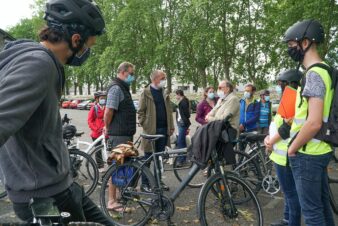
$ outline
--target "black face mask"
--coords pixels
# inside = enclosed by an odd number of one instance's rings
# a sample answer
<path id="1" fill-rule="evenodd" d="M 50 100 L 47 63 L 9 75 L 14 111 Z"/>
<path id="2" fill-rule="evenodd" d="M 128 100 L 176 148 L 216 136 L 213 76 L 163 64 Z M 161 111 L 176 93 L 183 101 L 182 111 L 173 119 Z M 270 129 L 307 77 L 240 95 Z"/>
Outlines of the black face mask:
<path id="1" fill-rule="evenodd" d="M 299 46 L 296 46 L 292 47 L 288 47 L 288 50 L 287 51 L 289 56 L 296 62 L 302 62 L 304 58 L 305 52 L 300 48 L 297 47 Z"/>
<path id="2" fill-rule="evenodd" d="M 77 56 L 77 54 L 75 53 L 67 60 L 66 64 L 72 66 L 80 66 L 89 58 L 90 54 L 90 48 L 87 48 L 83 53 L 81 56 Z"/>

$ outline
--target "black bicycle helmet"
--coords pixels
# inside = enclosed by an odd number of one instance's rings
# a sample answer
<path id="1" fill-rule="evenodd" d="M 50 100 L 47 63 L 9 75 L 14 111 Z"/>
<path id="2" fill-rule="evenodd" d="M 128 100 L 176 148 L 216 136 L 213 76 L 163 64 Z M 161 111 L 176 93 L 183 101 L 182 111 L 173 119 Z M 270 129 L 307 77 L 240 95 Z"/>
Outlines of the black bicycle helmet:
<path id="1" fill-rule="evenodd" d="M 63 134 L 63 139 L 68 140 L 72 139 L 75 135 L 77 131 L 76 127 L 73 125 L 66 125 L 65 126 L 64 125 L 62 130 Z"/>
<path id="2" fill-rule="evenodd" d="M 279 74 L 278 81 L 286 81 L 290 83 L 292 82 L 296 82 L 299 83 L 302 78 L 303 74 L 298 70 L 294 69 L 290 69 L 285 71 L 284 71 Z"/>
<path id="3" fill-rule="evenodd" d="M 311 19 L 310 20 L 306 20 L 298 22 L 297 22 L 290 27 L 289 27 L 285 33 L 283 40 L 285 42 L 292 41 L 296 41 L 298 42 L 304 40 L 302 39 L 307 39 L 313 42 L 318 43 L 322 43 L 324 40 L 324 31 L 323 27 L 318 21 Z"/>
<path id="4" fill-rule="evenodd" d="M 105 26 L 105 22 L 103 17 L 101 11 L 97 5 L 93 0 L 49 0 L 46 4 L 45 16 L 45 20 L 49 22 L 58 23 L 65 25 L 75 26 L 83 26 L 90 31 L 91 35 L 101 35 L 104 31 Z"/>
<path id="5" fill-rule="evenodd" d="M 94 97 L 96 98 L 102 96 L 107 96 L 107 92 L 105 91 L 98 91 L 94 93 Z"/>

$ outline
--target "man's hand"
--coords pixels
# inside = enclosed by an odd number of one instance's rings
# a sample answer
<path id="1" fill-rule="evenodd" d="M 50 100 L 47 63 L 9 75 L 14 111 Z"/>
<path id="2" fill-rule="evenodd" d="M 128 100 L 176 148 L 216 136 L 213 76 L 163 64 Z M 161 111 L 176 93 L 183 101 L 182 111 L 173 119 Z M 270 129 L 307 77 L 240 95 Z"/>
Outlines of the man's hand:
<path id="1" fill-rule="evenodd" d="M 296 156 L 297 150 L 292 149 L 292 148 L 291 146 L 288 150 L 288 156 L 291 157 Z"/>
<path id="2" fill-rule="evenodd" d="M 270 141 L 270 136 L 268 136 L 270 135 L 266 136 L 264 140 L 264 144 L 266 148 L 267 151 L 271 152 L 273 147 L 272 143 Z"/>
<path id="3" fill-rule="evenodd" d="M 102 130 L 103 133 L 106 137 L 107 135 L 107 130 L 105 126 L 104 126 Z"/>
<path id="4" fill-rule="evenodd" d="M 245 127 L 241 124 L 239 127 L 240 132 L 243 132 L 245 129 Z"/>

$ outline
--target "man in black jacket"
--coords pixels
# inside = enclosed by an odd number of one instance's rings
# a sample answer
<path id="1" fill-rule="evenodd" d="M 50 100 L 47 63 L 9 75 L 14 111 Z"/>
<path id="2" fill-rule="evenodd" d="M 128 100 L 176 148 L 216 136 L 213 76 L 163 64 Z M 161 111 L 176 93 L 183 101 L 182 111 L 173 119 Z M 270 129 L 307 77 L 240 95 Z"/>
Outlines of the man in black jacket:
<path id="1" fill-rule="evenodd" d="M 176 90 L 176 98 L 179 103 L 178 106 L 177 111 L 176 118 L 178 129 L 177 148 L 183 148 L 187 147 L 186 141 L 186 137 L 188 129 L 191 124 L 190 119 L 190 104 L 188 99 L 184 94 L 183 90 Z M 180 156 L 178 162 L 178 166 L 182 166 L 185 162 L 186 161 L 186 157 L 184 156 Z"/>
<path id="2" fill-rule="evenodd" d="M 58 106 L 64 83 L 63 65 L 79 66 L 89 57 L 90 49 L 95 43 L 97 37 L 103 33 L 105 24 L 102 14 L 95 2 L 87 0 L 51 0 L 46 3 L 45 18 L 47 25 L 39 34 L 40 42 L 21 40 L 8 44 L 0 54 L 0 123 L 0 164 L 4 177 L 5 186 L 9 197 L 12 202 L 15 214 L 21 219 L 28 222 L 32 221 L 33 216 L 29 204 L 30 198 L 53 198 L 59 210 L 71 213 L 69 220 L 74 221 L 92 221 L 107 225 L 114 225 L 101 212 L 97 206 L 85 195 L 83 189 L 77 184 L 73 182 L 72 174 L 70 168 L 69 153 L 62 139 L 62 124 Z"/>

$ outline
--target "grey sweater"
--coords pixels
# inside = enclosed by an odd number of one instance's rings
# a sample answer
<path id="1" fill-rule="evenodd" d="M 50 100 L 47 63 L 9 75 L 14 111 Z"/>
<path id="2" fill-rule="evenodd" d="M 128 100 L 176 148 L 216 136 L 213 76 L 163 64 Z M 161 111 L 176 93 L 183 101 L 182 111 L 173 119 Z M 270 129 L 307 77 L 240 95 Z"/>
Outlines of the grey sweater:
<path id="1" fill-rule="evenodd" d="M 62 140 L 62 127 L 58 104 L 63 75 L 63 69 L 61 65 L 51 52 L 38 43 L 28 41 L 9 43 L 0 54 L 0 166 L 4 176 L 5 187 L 11 200 L 18 203 L 28 202 L 31 197 L 48 197 L 61 192 L 69 187 L 73 181 L 70 172 L 69 154 Z"/>

